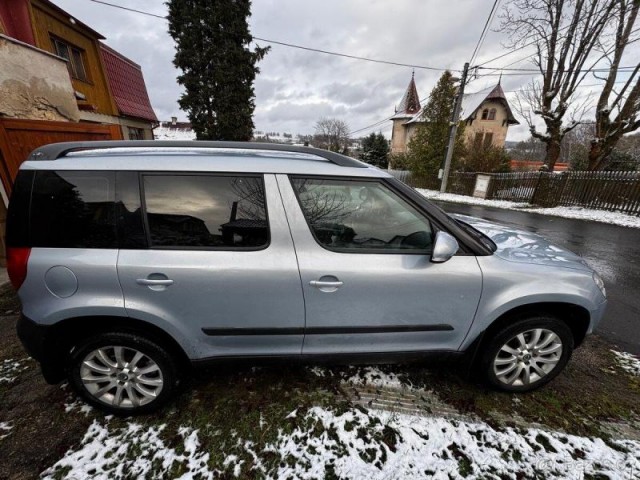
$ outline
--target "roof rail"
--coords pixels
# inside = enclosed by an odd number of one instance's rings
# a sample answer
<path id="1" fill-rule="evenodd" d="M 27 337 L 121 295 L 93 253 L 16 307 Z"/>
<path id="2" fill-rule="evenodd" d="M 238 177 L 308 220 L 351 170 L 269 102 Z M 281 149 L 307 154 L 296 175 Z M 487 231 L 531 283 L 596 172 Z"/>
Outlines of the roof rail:
<path id="1" fill-rule="evenodd" d="M 309 147 L 267 143 L 246 142 L 210 141 L 172 141 L 150 140 L 126 140 L 124 141 L 103 141 L 69 142 L 55 143 L 36 148 L 29 156 L 28 160 L 55 160 L 75 151 L 117 148 L 123 147 L 130 148 L 146 148 L 150 147 L 165 148 L 169 147 L 178 148 L 205 148 L 238 149 L 260 150 L 290 152 L 308 154 L 323 158 L 339 166 L 347 167 L 366 168 L 366 164 L 350 157 L 326 150 Z"/>

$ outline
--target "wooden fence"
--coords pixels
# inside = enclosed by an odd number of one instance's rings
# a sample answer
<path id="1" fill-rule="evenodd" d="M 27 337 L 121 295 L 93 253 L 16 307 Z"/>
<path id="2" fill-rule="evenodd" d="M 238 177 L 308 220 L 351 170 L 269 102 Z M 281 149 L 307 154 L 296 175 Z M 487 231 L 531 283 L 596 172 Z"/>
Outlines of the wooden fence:
<path id="1" fill-rule="evenodd" d="M 529 203 L 543 207 L 572 206 L 620 212 L 640 216 L 640 172 L 616 171 L 581 172 L 570 171 L 559 173 L 535 172 L 522 172 L 498 174 L 489 174 L 491 178 L 486 198 L 500 200 Z M 477 173 L 451 173 L 446 192 L 472 196 Z M 415 179 L 408 171 L 390 171 L 395 177 L 416 188 L 439 189 L 440 180 L 435 179 Z"/>

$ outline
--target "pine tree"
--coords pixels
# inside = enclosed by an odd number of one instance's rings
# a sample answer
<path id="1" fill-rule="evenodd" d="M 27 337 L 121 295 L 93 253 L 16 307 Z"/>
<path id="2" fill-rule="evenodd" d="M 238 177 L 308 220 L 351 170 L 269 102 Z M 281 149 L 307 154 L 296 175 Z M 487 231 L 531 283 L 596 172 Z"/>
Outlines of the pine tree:
<path id="1" fill-rule="evenodd" d="M 259 71 L 255 64 L 262 59 L 269 49 L 256 47 L 254 51 L 247 48 L 252 40 L 247 21 L 250 14 L 251 0 L 168 0 L 169 33 L 177 44 L 174 65 L 182 71 L 178 78 L 178 83 L 184 86 L 185 91 L 179 99 L 179 105 L 188 115 L 199 140 L 250 140 L 254 126 L 252 118 L 255 106 L 253 82 Z"/>
<path id="2" fill-rule="evenodd" d="M 374 165 L 380 168 L 388 168 L 388 162 L 389 146 L 387 141 L 382 133 L 372 133 L 363 139 L 362 144 L 363 153 L 362 154 L 362 160 L 367 163 Z"/>
<path id="3" fill-rule="evenodd" d="M 441 167 L 445 157 L 449 135 L 450 123 L 452 116 L 457 88 L 451 72 L 445 71 L 431 92 L 428 101 L 423 110 L 422 123 L 417 124 L 416 131 L 409 143 L 408 161 L 410 169 L 415 176 L 422 177 L 431 177 L 436 175 Z M 459 161 L 464 152 L 464 127 L 462 123 L 458 130 L 454 149 L 453 164 Z"/>

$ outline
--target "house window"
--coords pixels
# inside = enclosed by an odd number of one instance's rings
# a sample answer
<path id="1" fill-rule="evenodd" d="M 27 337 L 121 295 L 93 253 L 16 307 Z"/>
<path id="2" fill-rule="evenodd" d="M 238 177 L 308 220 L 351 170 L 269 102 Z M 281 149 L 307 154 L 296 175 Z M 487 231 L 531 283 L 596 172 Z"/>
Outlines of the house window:
<path id="1" fill-rule="evenodd" d="M 493 108 L 489 110 L 488 119 L 489 120 L 495 120 L 496 114 L 496 110 L 497 109 Z"/>
<path id="2" fill-rule="evenodd" d="M 128 135 L 130 140 L 144 140 L 144 131 L 142 128 L 128 127 Z"/>
<path id="3" fill-rule="evenodd" d="M 492 146 L 493 142 L 493 133 L 486 133 L 484 136 L 484 148 L 488 148 Z"/>
<path id="4" fill-rule="evenodd" d="M 482 146 L 483 133 L 481 132 L 479 132 L 475 134 L 474 143 L 474 147 L 478 149 Z"/>
<path id="5" fill-rule="evenodd" d="M 84 63 L 84 54 L 82 49 L 69 44 L 58 38 L 52 37 L 52 40 L 56 54 L 61 57 L 67 60 L 67 67 L 72 78 L 87 82 L 88 80 Z"/>
<path id="6" fill-rule="evenodd" d="M 488 119 L 489 111 L 488 109 L 484 109 L 482 112 L 482 120 L 486 120 Z"/>

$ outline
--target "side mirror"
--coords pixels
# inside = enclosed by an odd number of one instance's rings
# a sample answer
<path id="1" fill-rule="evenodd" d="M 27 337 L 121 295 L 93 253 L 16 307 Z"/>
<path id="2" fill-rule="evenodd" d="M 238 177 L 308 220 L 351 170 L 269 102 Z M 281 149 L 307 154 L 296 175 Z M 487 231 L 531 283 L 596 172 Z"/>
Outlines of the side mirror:
<path id="1" fill-rule="evenodd" d="M 456 239 L 448 233 L 441 231 L 439 231 L 436 236 L 431 258 L 431 262 L 436 263 L 442 263 L 448 261 L 452 256 L 456 254 L 459 249 L 459 245 Z"/>

